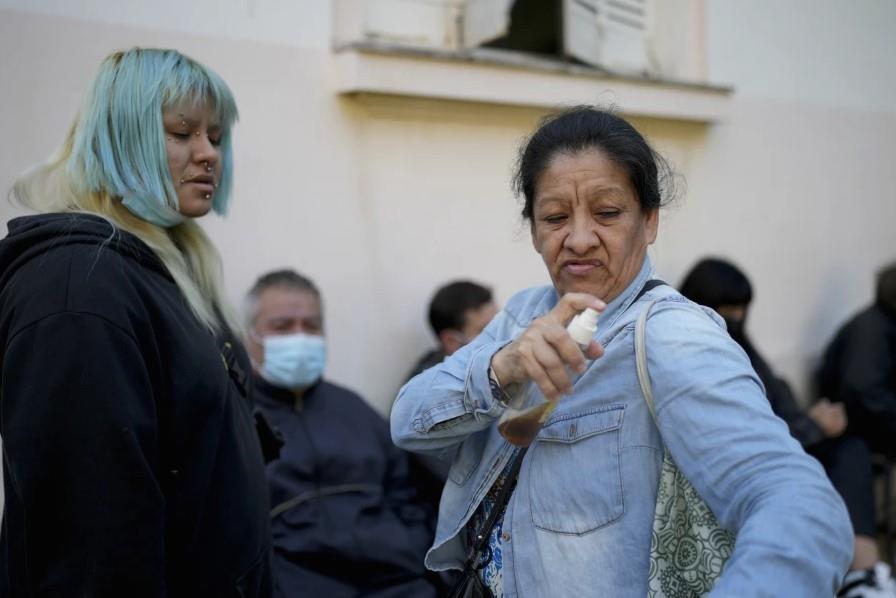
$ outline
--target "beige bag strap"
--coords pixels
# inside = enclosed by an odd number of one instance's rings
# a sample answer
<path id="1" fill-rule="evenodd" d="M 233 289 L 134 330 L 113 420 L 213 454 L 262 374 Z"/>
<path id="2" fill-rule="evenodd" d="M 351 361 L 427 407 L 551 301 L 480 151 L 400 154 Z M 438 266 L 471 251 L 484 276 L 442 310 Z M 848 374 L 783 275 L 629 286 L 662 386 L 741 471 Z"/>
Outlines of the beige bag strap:
<path id="1" fill-rule="evenodd" d="M 654 400 L 648 371 L 646 349 L 646 323 L 649 312 L 658 299 L 654 299 L 648 303 L 639 316 L 635 326 L 635 352 L 637 372 L 638 378 L 642 393 L 655 423 L 659 428 L 656 413 Z"/>

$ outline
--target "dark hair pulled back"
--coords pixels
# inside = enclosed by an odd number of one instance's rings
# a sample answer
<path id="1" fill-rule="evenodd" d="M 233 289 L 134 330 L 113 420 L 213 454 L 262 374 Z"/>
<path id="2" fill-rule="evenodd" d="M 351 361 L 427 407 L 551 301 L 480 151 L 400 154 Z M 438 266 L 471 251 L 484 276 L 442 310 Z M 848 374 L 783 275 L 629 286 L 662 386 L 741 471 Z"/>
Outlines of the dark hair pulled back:
<path id="1" fill-rule="evenodd" d="M 633 188 L 637 195 L 642 210 L 649 211 L 659 208 L 671 200 L 673 177 L 668 163 L 654 151 L 641 134 L 627 121 L 609 111 L 590 106 L 575 106 L 550 115 L 543 119 L 535 133 L 524 142 L 521 148 L 513 180 L 513 189 L 524 201 L 522 212 L 523 218 L 532 221 L 536 186 L 540 177 L 557 154 L 573 155 L 588 150 L 598 150 L 626 170 Z"/>

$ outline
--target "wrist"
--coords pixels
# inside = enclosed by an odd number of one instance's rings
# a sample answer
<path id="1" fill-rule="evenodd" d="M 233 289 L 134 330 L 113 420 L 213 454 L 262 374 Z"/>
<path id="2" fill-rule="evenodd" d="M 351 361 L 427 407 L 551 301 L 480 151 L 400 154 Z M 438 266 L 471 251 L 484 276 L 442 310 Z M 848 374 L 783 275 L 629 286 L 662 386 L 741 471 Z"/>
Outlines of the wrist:
<path id="1" fill-rule="evenodd" d="M 501 385 L 500 379 L 491 364 L 490 364 L 487 371 L 490 391 L 492 398 L 502 406 L 506 408 L 508 405 L 509 397 Z"/>
<path id="2" fill-rule="evenodd" d="M 493 355 L 488 365 L 493 371 L 499 384 L 506 390 L 511 385 L 515 382 L 512 367 L 508 362 L 507 355 L 509 345 L 505 345 Z"/>

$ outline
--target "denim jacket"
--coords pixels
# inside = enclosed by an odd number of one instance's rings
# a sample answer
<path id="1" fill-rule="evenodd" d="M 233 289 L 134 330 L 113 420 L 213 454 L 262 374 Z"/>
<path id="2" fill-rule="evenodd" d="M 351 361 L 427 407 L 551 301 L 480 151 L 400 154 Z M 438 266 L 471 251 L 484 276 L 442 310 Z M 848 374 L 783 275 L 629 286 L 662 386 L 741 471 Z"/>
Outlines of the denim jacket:
<path id="1" fill-rule="evenodd" d="M 503 524 L 503 584 L 507 597 L 580 596 L 645 597 L 653 520 L 663 450 L 667 450 L 725 527 L 737 533 L 736 547 L 711 596 L 782 596 L 815 598 L 834 595 L 851 560 L 853 536 L 845 506 L 816 461 L 805 454 L 782 421 L 772 414 L 761 384 L 741 348 L 727 335 L 721 317 L 687 300 L 668 286 L 658 286 L 634 301 L 652 272 L 647 258 L 638 276 L 602 313 L 595 338 L 606 348 L 603 358 L 593 361 L 553 412 L 526 455 Z M 508 460 L 512 447 L 498 434 L 495 422 L 504 409 L 490 394 L 487 371 L 492 356 L 559 301 L 553 286 L 524 290 L 512 298 L 478 338 L 440 364 L 415 377 L 402 388 L 390 418 L 394 442 L 405 449 L 452 458 L 452 467 L 441 500 L 437 534 L 425 562 L 433 570 L 460 568 L 466 555 L 464 527 Z M 643 306 L 658 297 L 647 321 L 647 357 L 660 427 L 655 427 L 638 384 L 634 353 L 634 324 Z"/>

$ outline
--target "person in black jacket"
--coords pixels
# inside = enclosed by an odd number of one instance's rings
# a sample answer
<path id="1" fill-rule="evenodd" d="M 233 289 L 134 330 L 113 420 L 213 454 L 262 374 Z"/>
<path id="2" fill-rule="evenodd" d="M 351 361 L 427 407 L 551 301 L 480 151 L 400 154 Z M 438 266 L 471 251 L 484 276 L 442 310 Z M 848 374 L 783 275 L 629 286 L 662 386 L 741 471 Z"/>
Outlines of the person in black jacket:
<path id="1" fill-rule="evenodd" d="M 896 456 L 896 262 L 882 269 L 877 276 L 876 301 L 841 327 L 825 352 L 819 380 L 820 391 L 833 399 L 843 402 L 850 417 L 849 431 L 867 441 L 873 450 L 892 457 Z"/>
<path id="2" fill-rule="evenodd" d="M 322 379 L 327 356 L 320 292 L 311 281 L 291 270 L 279 270 L 261 276 L 248 294 L 246 313 L 249 349 L 256 372 L 256 395 L 258 407 L 284 440 L 279 457 L 267 465 L 267 471 L 272 502 L 273 564 L 276 594 L 285 598 L 294 596 L 353 597 L 434 597 L 435 589 L 425 577 L 423 558 L 432 538 L 425 507 L 414 500 L 408 483 L 406 455 L 393 446 L 386 422 L 354 392 Z"/>
<path id="3" fill-rule="evenodd" d="M 715 310 L 725 319 L 730 335 L 744 350 L 765 388 L 767 397 L 775 414 L 787 423 L 792 435 L 800 442 L 806 451 L 821 462 L 833 484 L 846 503 L 855 531 L 854 559 L 841 595 L 853 597 L 863 596 L 896 597 L 896 588 L 887 565 L 881 563 L 876 538 L 871 463 L 871 455 L 866 444 L 859 438 L 847 432 L 848 415 L 836 395 L 828 395 L 834 402 L 822 398 L 805 411 L 801 409 L 788 383 L 775 375 L 768 363 L 758 352 L 745 331 L 745 321 L 753 295 L 752 286 L 744 273 L 733 264 L 724 260 L 709 258 L 698 262 L 683 279 L 680 291 L 685 297 Z"/>
<path id="4" fill-rule="evenodd" d="M 14 197 L 40 214 L 13 219 L 0 246 L 0 433 L 3 439 L 5 510 L 0 537 L 0 594 L 6 598 L 38 596 L 143 597 L 270 596 L 268 500 L 263 465 L 249 402 L 250 362 L 232 331 L 234 324 L 220 287 L 217 251 L 194 220 L 212 210 L 225 212 L 232 177 L 230 131 L 237 114 L 231 91 L 213 71 L 175 51 L 132 49 L 106 57 L 84 106 L 57 157 L 15 183 Z"/>

